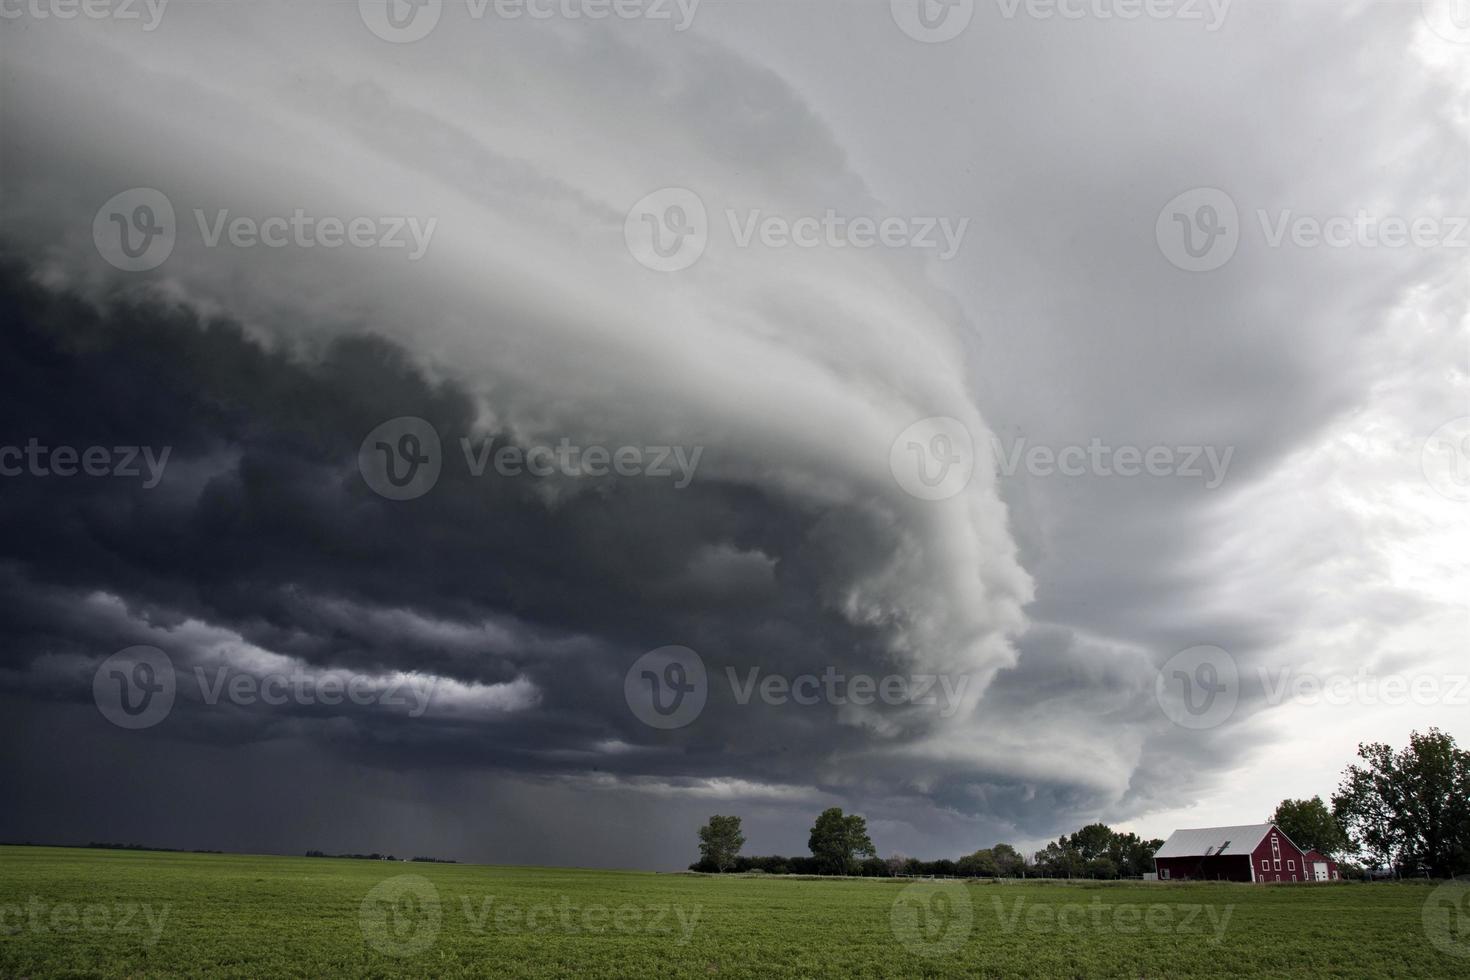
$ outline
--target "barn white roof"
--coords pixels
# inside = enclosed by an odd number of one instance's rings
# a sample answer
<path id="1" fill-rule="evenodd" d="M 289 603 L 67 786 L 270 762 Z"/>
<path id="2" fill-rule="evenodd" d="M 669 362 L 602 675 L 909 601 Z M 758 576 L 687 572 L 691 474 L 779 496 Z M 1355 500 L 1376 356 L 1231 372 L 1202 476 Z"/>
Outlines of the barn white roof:
<path id="1" fill-rule="evenodd" d="M 1250 855 L 1272 827 L 1270 823 L 1263 824 L 1176 830 L 1155 854 L 1156 858 L 1232 855 Z"/>

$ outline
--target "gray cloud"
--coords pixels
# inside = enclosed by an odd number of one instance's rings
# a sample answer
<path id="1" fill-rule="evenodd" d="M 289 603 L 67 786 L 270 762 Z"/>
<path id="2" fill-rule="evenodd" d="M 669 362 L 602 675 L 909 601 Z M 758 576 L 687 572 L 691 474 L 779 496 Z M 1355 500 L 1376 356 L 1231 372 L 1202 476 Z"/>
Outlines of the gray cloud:
<path id="1" fill-rule="evenodd" d="M 1332 720 L 1265 704 L 1256 668 L 1453 670 L 1464 630 L 1460 515 L 1420 480 L 1422 438 L 1470 408 L 1465 391 L 1463 251 L 1270 248 L 1256 213 L 1464 215 L 1467 133 L 1449 107 L 1470 84 L 1410 4 L 1295 9 L 1240 3 L 1216 33 L 1186 23 L 1031 21 L 981 3 L 967 32 L 941 46 L 913 42 L 878 7 L 707 5 L 684 34 L 651 23 L 469 23 L 456 5 L 424 42 L 392 46 L 369 35 L 351 5 L 174 4 L 156 32 L 80 22 L 7 24 L 2 164 L 7 309 L 24 328 L 6 337 L 4 440 L 171 445 L 167 478 L 153 491 L 109 482 L 7 481 L 1 599 L 9 634 L 0 681 L 24 706 L 6 726 L 25 735 L 53 711 L 80 753 L 119 753 L 126 767 L 228 751 L 243 775 L 204 804 L 221 841 L 296 850 L 343 819 L 321 800 L 294 806 L 271 840 L 230 820 L 230 803 L 267 778 L 383 813 L 367 849 L 454 849 L 484 857 L 586 835 L 580 800 L 676 835 L 664 846 L 622 835 L 594 863 L 681 864 L 684 826 L 715 803 L 749 813 L 762 849 L 800 850 L 807 812 L 829 800 L 865 809 L 887 846 L 928 854 L 1044 837 L 1100 815 L 1157 833 L 1198 800 L 1223 824 L 1325 785 L 1359 738 L 1455 719 L 1442 710 Z M 99 659 L 134 642 L 164 646 L 186 668 L 232 663 L 440 677 L 455 709 L 411 720 L 374 710 L 208 708 L 185 696 L 164 730 L 122 741 L 84 708 Z M 449 466 L 429 498 L 393 504 L 370 493 L 354 464 L 364 434 L 398 414 L 430 419 L 453 457 L 457 438 L 702 447 L 698 478 L 682 490 L 649 480 L 482 480 Z M 936 672 L 974 679 L 962 711 L 738 704 L 720 682 L 696 725 L 668 734 L 642 727 L 622 701 L 623 672 L 641 652 L 667 643 L 695 647 L 714 670 Z M 889 250 L 737 248 L 724 211 L 931 216 L 971 219 L 955 260 Z M 418 215 L 438 222 L 422 262 L 385 250 L 205 248 L 193 211 L 262 217 L 302 208 L 318 215 Z M 1221 488 L 1186 479 L 994 474 L 992 437 L 1036 445 L 1200 445 L 1234 450 Z M 1177 649 L 1218 643 L 1243 667 L 1242 707 L 1218 730 L 1180 733 L 1154 702 L 1155 669 Z M 157 272 L 120 277 L 92 247 L 92 216 L 109 196 L 135 185 L 163 190 L 179 214 L 179 244 Z M 975 436 L 981 462 L 966 493 L 938 504 L 908 497 L 888 472 L 889 445 L 917 418 L 957 417 Z M 667 185 L 697 192 L 714 227 L 705 256 L 682 274 L 641 268 L 623 247 L 623 217 L 638 198 Z M 1242 245 L 1216 273 L 1185 274 L 1160 255 L 1153 225 L 1166 200 L 1194 186 L 1221 187 L 1240 208 Z M 0 835 L 48 825 L 104 836 L 68 814 L 88 794 L 14 756 L 6 769 L 38 792 Z M 1222 801 L 1220 775 L 1306 739 L 1310 787 L 1264 778 Z M 167 772 L 105 782 L 141 836 Z M 483 805 L 509 818 L 492 844 L 452 823 Z"/>

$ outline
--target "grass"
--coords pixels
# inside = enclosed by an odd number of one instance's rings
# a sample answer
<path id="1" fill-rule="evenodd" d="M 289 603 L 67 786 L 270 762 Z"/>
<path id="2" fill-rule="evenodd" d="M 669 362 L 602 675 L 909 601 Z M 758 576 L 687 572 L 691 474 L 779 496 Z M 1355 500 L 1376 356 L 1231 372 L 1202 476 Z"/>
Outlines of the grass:
<path id="1" fill-rule="evenodd" d="M 1457 958 L 1429 941 L 1422 915 L 1434 886 L 1410 883 L 1262 886 L 1220 884 L 910 883 L 881 880 L 824 880 L 395 863 L 349 860 L 0 846 L 0 976 L 230 976 L 763 977 L 1470 977 L 1470 928 L 1448 934 Z"/>

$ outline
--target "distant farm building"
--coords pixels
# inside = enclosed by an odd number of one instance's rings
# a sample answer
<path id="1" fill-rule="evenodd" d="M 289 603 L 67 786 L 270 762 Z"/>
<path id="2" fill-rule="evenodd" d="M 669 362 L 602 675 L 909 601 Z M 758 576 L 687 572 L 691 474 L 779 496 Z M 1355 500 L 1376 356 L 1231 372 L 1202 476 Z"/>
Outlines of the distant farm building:
<path id="1" fill-rule="evenodd" d="M 1309 882 L 1338 880 L 1338 866 L 1331 858 L 1315 850 L 1303 851 L 1272 823 L 1252 825 L 1176 830 L 1154 855 L 1157 880 L 1215 880 L 1249 882 Z"/>

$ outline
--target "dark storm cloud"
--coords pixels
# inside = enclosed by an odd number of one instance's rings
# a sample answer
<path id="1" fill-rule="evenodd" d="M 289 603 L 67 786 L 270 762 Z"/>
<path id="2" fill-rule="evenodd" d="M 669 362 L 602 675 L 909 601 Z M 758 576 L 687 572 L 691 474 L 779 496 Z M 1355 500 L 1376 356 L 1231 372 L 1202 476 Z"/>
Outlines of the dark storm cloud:
<path id="1" fill-rule="evenodd" d="M 1326 775 L 1289 793 L 1323 792 L 1345 753 L 1364 734 L 1396 740 L 1425 713 L 1361 712 L 1348 719 L 1265 711 L 1255 667 L 1437 665 L 1463 648 L 1463 545 L 1418 469 L 1424 434 L 1464 412 L 1463 263 L 1447 250 L 1266 249 L 1254 211 L 1464 213 L 1463 59 L 1408 5 L 1236 5 L 1217 33 L 1181 23 L 1010 20 L 982 4 L 964 36 L 929 46 L 902 34 L 881 4 L 858 12 L 822 4 L 715 4 L 679 36 L 619 24 L 454 22 L 412 46 L 379 43 L 348 4 L 178 4 L 151 35 L 84 23 L 7 23 L 0 206 L 9 245 L 30 264 L 7 271 L 3 439 L 170 446 L 163 481 L 4 479 L 0 687 L 11 692 L 5 774 L 29 802 L 0 818 L 0 833 L 106 835 L 99 821 L 200 846 L 437 850 L 514 861 L 518 842 L 550 862 L 683 864 L 692 822 L 712 809 L 746 814 L 754 849 L 801 850 L 812 809 L 832 802 L 867 812 L 880 846 L 936 856 L 1007 838 L 1023 844 L 1092 821 L 1231 823 L 1258 820 L 1284 791 L 1262 754 L 1301 751 L 1293 771 Z M 739 248 L 719 234 L 695 267 L 671 277 L 638 266 L 623 244 L 623 218 L 643 194 L 677 184 L 700 194 L 717 229 L 727 207 L 783 214 L 925 214 L 974 219 L 954 262 L 892 252 Z M 166 724 L 142 733 L 111 730 L 87 701 L 99 658 L 137 643 L 165 646 L 182 668 L 426 673 L 443 694 L 422 719 L 374 705 L 207 706 L 186 690 Z M 991 475 L 982 461 L 967 495 L 936 507 L 903 495 L 887 470 L 889 444 L 917 417 L 959 417 L 987 456 L 989 444 L 1200 443 L 1236 450 L 1225 482 Z M 308 249 L 205 248 L 192 211 L 261 216 L 301 207 L 319 214 L 415 214 L 440 220 L 425 260 Z M 469 478 L 457 438 L 555 441 L 564 434 L 583 444 L 676 444 L 705 450 L 688 488 L 648 479 Z M 734 704 L 724 667 L 769 671 L 944 672 L 973 679 L 961 713 Z M 178 209 L 181 237 L 169 260 L 121 294 L 87 233 L 103 200 L 136 185 L 161 189 Z M 1178 190 L 1209 184 L 1228 190 L 1253 238 L 1217 273 L 1184 273 L 1166 261 L 1153 237 L 1160 206 Z M 699 721 L 673 733 L 643 727 L 622 702 L 623 673 L 642 651 L 671 642 L 696 648 L 717 679 Z M 446 470 L 429 496 L 395 504 L 371 493 L 356 468 L 357 445 L 376 424 L 404 413 L 428 418 L 444 438 Z M 1220 643 L 1246 673 L 1238 712 L 1214 730 L 1169 725 L 1153 695 L 1158 668 L 1175 650 Z M 203 832 L 164 806 L 195 793 Z"/>
<path id="2" fill-rule="evenodd" d="M 4 268 L 4 314 L 12 326 L 0 375 L 0 445 L 169 447 L 168 468 L 156 489 L 118 478 L 12 476 L 0 505 L 8 527 L 3 596 L 11 683 L 64 700 L 90 700 L 90 665 L 114 649 L 151 641 L 174 658 L 181 675 L 206 664 L 223 630 L 252 646 L 315 667 L 367 673 L 418 672 L 487 686 L 529 680 L 539 695 L 538 707 L 493 722 L 494 738 L 468 738 L 464 718 L 404 720 L 361 710 L 350 739 L 332 738 L 336 750 L 400 766 L 479 764 L 544 772 L 585 770 L 802 782 L 827 752 L 864 741 L 863 730 L 833 725 L 831 706 L 783 711 L 716 698 L 700 722 L 675 739 L 657 737 L 631 715 L 623 699 L 623 674 L 638 653 L 670 642 L 693 646 L 716 671 L 727 665 L 795 673 L 883 666 L 883 629 L 852 626 L 833 611 L 824 591 L 880 561 L 887 529 L 863 509 L 817 514 L 756 487 L 698 479 L 682 490 L 652 477 L 592 479 L 549 496 L 538 477 L 473 477 L 458 455 L 457 434 L 476 431 L 473 400 L 450 383 L 430 384 L 401 349 L 378 337 L 342 337 L 311 361 L 264 349 L 228 320 L 201 321 L 186 308 L 119 298 L 99 310 L 74 296 L 41 288 L 13 261 Z M 388 501 L 370 491 L 357 466 L 361 439 L 384 420 L 405 415 L 427 418 L 445 440 L 445 473 L 429 495 L 415 501 Z M 195 704 L 171 719 L 201 739 L 278 736 L 281 713 Z M 60 656 L 78 658 L 70 674 L 34 668 L 39 659 Z M 605 741 L 649 746 L 651 753 L 598 753 Z M 332 713 L 299 705 L 285 709 L 322 719 Z"/>

